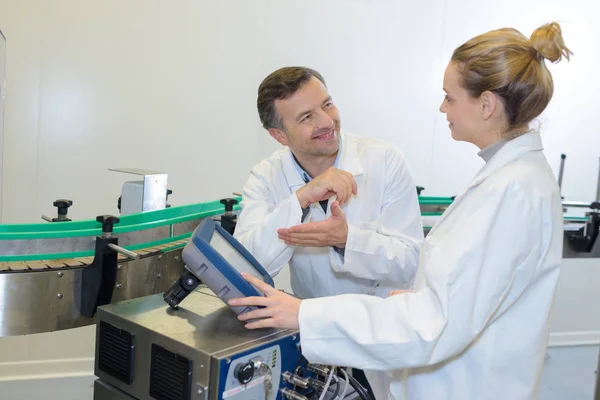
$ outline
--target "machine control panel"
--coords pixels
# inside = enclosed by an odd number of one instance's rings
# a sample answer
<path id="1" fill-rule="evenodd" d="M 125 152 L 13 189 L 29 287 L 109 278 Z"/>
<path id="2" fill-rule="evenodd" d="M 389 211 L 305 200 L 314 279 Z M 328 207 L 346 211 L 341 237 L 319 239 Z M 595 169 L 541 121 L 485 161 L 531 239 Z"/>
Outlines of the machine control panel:
<path id="1" fill-rule="evenodd" d="M 274 400 L 278 398 L 278 392 L 272 389 L 279 387 L 282 372 L 281 363 L 280 345 L 274 345 L 253 353 L 245 355 L 230 361 L 224 385 L 222 399 L 264 400 Z"/>

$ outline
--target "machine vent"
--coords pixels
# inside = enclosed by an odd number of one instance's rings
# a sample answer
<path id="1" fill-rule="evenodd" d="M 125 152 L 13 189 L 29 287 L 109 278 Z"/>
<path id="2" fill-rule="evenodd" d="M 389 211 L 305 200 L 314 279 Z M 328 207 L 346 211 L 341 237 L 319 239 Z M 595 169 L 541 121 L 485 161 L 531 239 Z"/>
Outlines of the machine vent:
<path id="1" fill-rule="evenodd" d="M 161 400 L 190 400 L 191 385 L 192 361 L 187 358 L 169 351 L 158 345 L 152 343 L 151 356 L 150 394 L 154 399 Z"/>
<path id="2" fill-rule="evenodd" d="M 99 369 L 104 372 L 129 385 L 133 382 L 134 354 L 134 336 L 126 331 L 100 320 L 99 334 L 98 365 Z"/>

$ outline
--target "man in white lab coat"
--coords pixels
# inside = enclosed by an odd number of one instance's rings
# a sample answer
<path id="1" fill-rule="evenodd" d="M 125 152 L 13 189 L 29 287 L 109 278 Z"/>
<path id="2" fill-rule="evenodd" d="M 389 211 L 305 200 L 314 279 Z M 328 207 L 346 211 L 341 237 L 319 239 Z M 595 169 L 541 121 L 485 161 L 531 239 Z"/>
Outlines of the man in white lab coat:
<path id="1" fill-rule="evenodd" d="M 529 39 L 514 29 L 500 29 L 477 36 L 455 50 L 444 77 L 445 98 L 439 110 L 446 114 L 453 139 L 475 144 L 486 163 L 465 190 L 444 213 L 424 240 L 414 290 L 383 299 L 364 295 L 347 295 L 317 299 L 300 300 L 282 293 L 252 277 L 245 278 L 265 293 L 266 297 L 253 297 L 230 300 L 232 306 L 263 306 L 259 309 L 238 316 L 251 329 L 266 327 L 299 328 L 303 353 L 309 362 L 385 371 L 392 377 L 390 397 L 396 400 L 469 400 L 492 399 L 529 400 L 537 398 L 550 327 L 550 321 L 562 254 L 563 232 L 562 206 L 558 185 L 544 156 L 540 134 L 529 129 L 530 122 L 542 113 L 552 97 L 553 81 L 544 59 L 556 62 L 571 55 L 562 38 L 560 25 L 553 23 L 538 28 Z"/>
<path id="2" fill-rule="evenodd" d="M 391 145 L 375 139 L 352 135 L 341 130 L 339 113 L 321 77 L 316 71 L 302 67 L 286 67 L 273 72 L 260 84 L 257 103 L 261 121 L 272 137 L 287 148 L 279 150 L 252 169 L 243 191 L 242 208 L 235 230 L 235 236 L 274 277 L 289 262 L 293 292 L 300 298 L 312 298 L 345 293 L 371 294 L 386 297 L 390 291 L 408 285 L 415 275 L 419 251 L 423 238 L 423 230 L 415 184 L 408 166 L 401 152 Z"/>
<path id="3" fill-rule="evenodd" d="M 292 290 L 301 299 L 352 293 L 386 297 L 392 289 L 406 288 L 415 276 L 423 230 L 415 183 L 405 159 L 400 151 L 391 145 L 376 139 L 356 136 L 342 131 L 338 111 L 321 75 L 315 71 L 305 67 L 285 67 L 270 74 L 259 87 L 257 104 L 261 121 L 272 137 L 287 148 L 279 150 L 252 169 L 243 191 L 242 208 L 235 230 L 235 236 L 273 276 L 289 263 Z"/>

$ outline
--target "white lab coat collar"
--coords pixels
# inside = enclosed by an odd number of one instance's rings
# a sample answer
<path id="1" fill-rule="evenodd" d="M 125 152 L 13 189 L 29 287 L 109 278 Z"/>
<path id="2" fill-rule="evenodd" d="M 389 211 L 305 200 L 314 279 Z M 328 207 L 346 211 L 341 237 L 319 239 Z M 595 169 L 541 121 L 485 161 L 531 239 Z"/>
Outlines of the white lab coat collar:
<path id="1" fill-rule="evenodd" d="M 468 192 L 479 185 L 494 172 L 520 157 L 524 154 L 533 151 L 542 151 L 543 147 L 540 134 L 536 132 L 529 132 L 509 141 L 481 168 L 474 178 L 463 192 L 463 193 L 456 197 L 452 203 L 443 214 L 429 233 L 430 235 L 451 212 L 461 200 L 464 196 Z"/>
<path id="2" fill-rule="evenodd" d="M 540 134 L 536 132 L 529 132 L 509 141 L 483 166 L 469 185 L 469 188 L 478 185 L 494 172 L 528 152 L 533 151 L 543 150 L 543 147 Z"/>
<path id="3" fill-rule="evenodd" d="M 359 157 L 357 143 L 353 140 L 349 139 L 347 135 L 342 131 L 340 135 L 340 139 L 342 142 L 342 152 L 340 156 L 338 168 L 348 172 L 355 176 L 363 174 L 363 169 Z M 304 185 L 305 183 L 295 166 L 292 152 L 288 149 L 282 156 L 282 164 L 287 183 L 290 188 L 294 189 Z"/>

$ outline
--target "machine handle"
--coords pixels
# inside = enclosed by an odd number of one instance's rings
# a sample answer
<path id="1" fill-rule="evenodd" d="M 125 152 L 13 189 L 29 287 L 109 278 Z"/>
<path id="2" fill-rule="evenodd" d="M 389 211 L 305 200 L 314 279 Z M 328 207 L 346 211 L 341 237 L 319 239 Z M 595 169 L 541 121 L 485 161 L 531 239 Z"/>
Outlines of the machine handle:
<path id="1" fill-rule="evenodd" d="M 58 199 L 53 202 L 53 206 L 58 207 L 58 215 L 56 218 L 52 218 L 45 215 L 40 216 L 42 219 L 48 222 L 64 222 L 71 221 L 67 216 L 68 208 L 74 203 L 70 200 L 64 199 Z"/>
<path id="2" fill-rule="evenodd" d="M 58 208 L 58 214 L 59 218 L 62 216 L 66 216 L 68 211 L 68 208 L 73 205 L 73 201 L 65 199 L 56 199 L 58 200 L 54 201 L 53 205 Z"/>
<path id="3" fill-rule="evenodd" d="M 235 199 L 231 198 L 220 199 L 220 203 L 225 205 L 225 211 L 228 212 L 232 212 L 233 210 L 233 206 L 239 202 Z"/>
<path id="4" fill-rule="evenodd" d="M 97 216 L 96 221 L 101 223 L 102 225 L 102 230 L 103 234 L 111 234 L 113 231 L 113 225 L 120 222 L 120 218 L 110 215 L 100 215 L 102 216 Z"/>
<path id="5" fill-rule="evenodd" d="M 140 255 L 136 253 L 119 246 L 111 243 L 107 246 L 113 250 L 126 256 L 133 259 L 139 259 Z"/>

